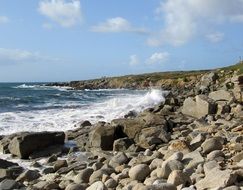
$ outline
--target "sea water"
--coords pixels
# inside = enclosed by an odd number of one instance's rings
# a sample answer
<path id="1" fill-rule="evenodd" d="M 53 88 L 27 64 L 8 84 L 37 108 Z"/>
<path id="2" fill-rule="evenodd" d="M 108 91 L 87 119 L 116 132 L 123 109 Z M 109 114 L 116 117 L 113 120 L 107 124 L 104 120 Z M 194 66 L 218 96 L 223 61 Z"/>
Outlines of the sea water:
<path id="1" fill-rule="evenodd" d="M 65 131 L 75 128 L 75 124 L 84 120 L 89 120 L 92 124 L 102 120 L 108 122 L 113 119 L 122 117 L 130 111 L 140 112 L 145 109 L 153 106 L 164 100 L 163 91 L 159 90 L 139 90 L 117 89 L 82 90 L 72 90 L 67 87 L 49 87 L 42 83 L 0 83 L 0 135 L 4 135 L 24 131 Z"/>

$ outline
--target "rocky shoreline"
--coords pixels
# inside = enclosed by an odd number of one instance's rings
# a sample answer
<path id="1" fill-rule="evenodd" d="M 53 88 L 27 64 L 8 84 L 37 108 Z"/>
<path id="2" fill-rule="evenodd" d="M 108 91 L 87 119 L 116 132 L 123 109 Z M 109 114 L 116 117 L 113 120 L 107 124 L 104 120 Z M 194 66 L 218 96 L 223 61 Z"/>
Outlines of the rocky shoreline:
<path id="1" fill-rule="evenodd" d="M 75 130 L 63 132 L 44 132 L 36 133 L 26 132 L 0 137 L 0 151 L 4 154 L 10 154 L 14 157 L 31 161 L 31 169 L 24 168 L 15 163 L 0 158 L 0 189 L 5 190 L 17 189 L 40 190 L 99 190 L 119 189 L 128 190 L 200 190 L 213 189 L 238 190 L 243 189 L 243 89 L 243 77 L 232 71 L 222 71 L 220 72 L 208 72 L 187 78 L 174 86 L 172 82 L 167 86 L 171 91 L 160 104 L 141 113 L 135 113 L 131 111 L 123 118 L 114 119 L 110 123 L 102 122 L 93 125 L 88 121 L 80 122 Z M 66 146 L 65 142 L 74 142 L 75 146 Z M 97 88 L 106 87 L 98 85 Z"/>

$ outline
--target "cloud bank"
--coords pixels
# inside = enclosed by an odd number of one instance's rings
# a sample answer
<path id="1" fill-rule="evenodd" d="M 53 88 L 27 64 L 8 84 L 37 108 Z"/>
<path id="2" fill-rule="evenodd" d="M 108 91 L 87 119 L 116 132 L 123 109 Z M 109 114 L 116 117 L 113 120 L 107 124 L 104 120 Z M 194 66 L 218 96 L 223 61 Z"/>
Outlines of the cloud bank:
<path id="1" fill-rule="evenodd" d="M 52 21 L 57 23 L 63 27 L 71 27 L 81 23 L 82 20 L 81 5 L 79 0 L 73 0 L 69 1 L 65 0 L 43 0 L 39 2 L 39 7 L 38 9 L 40 13 L 48 18 Z"/>
<path id="2" fill-rule="evenodd" d="M 168 44 L 175 46 L 179 46 L 184 44 L 191 40 L 195 36 L 208 31 L 204 31 L 208 28 L 214 28 L 218 25 L 226 23 L 243 22 L 243 0 L 236 0 L 232 1 L 226 0 L 165 0 L 160 3 L 155 12 L 157 16 L 165 22 L 165 24 L 161 31 L 154 34 L 148 39 L 148 44 L 152 46 L 157 46 L 161 45 Z M 213 42 L 217 42 L 223 36 L 218 34 L 217 35 L 207 37 Z"/>

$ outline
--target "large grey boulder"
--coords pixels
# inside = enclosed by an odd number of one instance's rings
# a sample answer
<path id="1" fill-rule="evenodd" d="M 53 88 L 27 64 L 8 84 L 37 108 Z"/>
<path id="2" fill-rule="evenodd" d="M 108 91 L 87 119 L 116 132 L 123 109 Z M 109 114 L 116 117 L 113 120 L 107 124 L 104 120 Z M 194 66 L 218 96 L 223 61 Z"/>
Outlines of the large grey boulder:
<path id="1" fill-rule="evenodd" d="M 198 95 L 195 97 L 195 101 L 194 99 L 190 97 L 185 100 L 183 104 L 182 111 L 183 114 L 187 115 L 192 116 L 199 119 L 206 116 L 206 115 L 211 114 L 215 114 L 217 110 L 217 104 L 211 99 L 204 95 Z"/>
<path id="2" fill-rule="evenodd" d="M 20 133 L 15 136 L 11 141 L 9 145 L 9 147 L 10 153 L 18 157 L 23 159 L 27 159 L 32 153 L 43 150 L 43 149 L 53 145 L 57 145 L 64 144 L 65 136 L 64 132 L 37 132 L 33 133 L 25 132 L 24 133 Z"/>

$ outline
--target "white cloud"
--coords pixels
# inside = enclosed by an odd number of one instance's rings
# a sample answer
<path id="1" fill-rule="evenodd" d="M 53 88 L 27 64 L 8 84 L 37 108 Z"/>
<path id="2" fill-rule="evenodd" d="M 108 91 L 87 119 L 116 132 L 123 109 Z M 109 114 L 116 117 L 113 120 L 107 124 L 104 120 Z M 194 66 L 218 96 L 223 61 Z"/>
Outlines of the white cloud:
<path id="1" fill-rule="evenodd" d="M 216 33 L 207 34 L 206 37 L 209 41 L 213 43 L 217 43 L 223 40 L 224 36 L 224 33 L 218 32 L 214 32 Z"/>
<path id="2" fill-rule="evenodd" d="M 4 24 L 9 22 L 9 18 L 5 16 L 0 16 L 0 24 Z"/>
<path id="3" fill-rule="evenodd" d="M 152 54 L 148 60 L 147 59 L 147 64 L 162 64 L 167 61 L 168 61 L 170 54 L 167 52 L 157 52 L 153 54 Z"/>
<path id="4" fill-rule="evenodd" d="M 44 61 L 53 62 L 58 61 L 60 60 L 56 58 L 52 58 L 47 56 L 42 55 L 38 52 L 32 52 L 25 50 L 16 49 L 12 49 L 0 48 L 0 64 L 11 64 L 22 63 L 37 62 Z"/>
<path id="5" fill-rule="evenodd" d="M 163 18 L 165 26 L 161 30 L 161 31 L 155 34 L 148 39 L 148 44 L 155 46 L 165 44 L 170 44 L 176 46 L 182 45 L 189 41 L 197 35 L 202 35 L 203 32 L 207 33 L 206 28 L 216 27 L 221 24 L 233 22 L 243 22 L 243 0 L 236 0 L 232 1 L 226 0 L 166 0 L 161 2 L 159 6 L 156 10 L 156 14 L 162 18 Z"/>
<path id="6" fill-rule="evenodd" d="M 139 28 L 132 26 L 130 22 L 125 19 L 121 17 L 114 17 L 116 18 L 112 18 L 108 19 L 104 22 L 98 24 L 98 25 L 91 27 L 91 31 L 96 32 L 110 33 L 119 32 L 127 32 L 142 33 L 148 33 L 148 31 L 147 30 L 143 28 Z"/>
<path id="7" fill-rule="evenodd" d="M 138 56 L 134 54 L 135 55 L 131 55 L 130 58 L 130 62 L 128 63 L 132 66 L 138 65 L 140 62 Z"/>
<path id="8" fill-rule="evenodd" d="M 79 0 L 73 0 L 69 1 L 65 0 L 43 0 L 39 2 L 39 7 L 38 9 L 41 14 L 47 17 L 53 21 L 59 24 L 63 27 L 71 27 L 80 23 L 81 23 L 82 20 L 81 5 Z"/>

